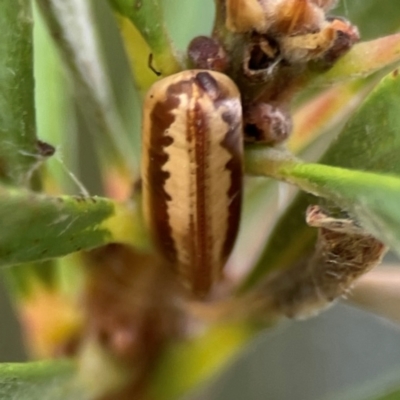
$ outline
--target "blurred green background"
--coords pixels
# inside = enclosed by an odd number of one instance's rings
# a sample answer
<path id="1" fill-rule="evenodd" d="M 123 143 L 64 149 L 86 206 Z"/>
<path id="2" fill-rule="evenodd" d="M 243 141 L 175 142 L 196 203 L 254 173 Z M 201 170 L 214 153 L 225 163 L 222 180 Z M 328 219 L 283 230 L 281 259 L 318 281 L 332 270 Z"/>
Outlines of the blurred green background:
<path id="1" fill-rule="evenodd" d="M 395 324 L 348 306 L 339 305 L 315 318 L 301 322 L 285 321 L 275 329 L 263 334 L 237 359 L 233 365 L 206 388 L 190 398 L 224 399 L 323 400 L 367 398 L 366 394 L 372 398 L 375 390 L 382 391 L 400 380 L 400 328 Z M 43 41 L 40 48 L 36 48 L 37 60 L 36 68 L 39 135 L 57 145 L 69 170 L 77 158 L 79 168 L 71 168 L 92 194 L 101 193 L 98 175 L 92 175 L 96 170 L 91 140 L 79 138 L 79 146 L 75 147 L 78 134 L 86 129 L 73 103 L 58 57 L 49 42 Z M 361 38 L 366 40 L 394 32 L 400 27 L 400 4 L 391 0 L 342 0 L 332 14 L 344 16 L 360 27 Z M 193 36 L 209 33 L 212 23 L 212 0 L 164 0 L 166 18 L 174 39 L 182 51 Z M 21 342 L 18 324 L 4 289 L 4 282 L 0 279 L 0 362 L 20 361 L 26 358 Z M 63 119 L 58 118 L 47 109 L 54 100 L 64 110 Z M 53 65 L 54 76 L 40 74 L 42 62 Z M 57 144 L 57 130 L 68 130 L 69 134 L 60 136 L 69 138 L 68 142 Z M 70 192 L 76 192 L 78 188 L 69 181 L 66 186 Z M 52 140 L 46 137 L 46 132 L 51 132 Z M 44 28 L 38 25 L 37 30 Z"/>

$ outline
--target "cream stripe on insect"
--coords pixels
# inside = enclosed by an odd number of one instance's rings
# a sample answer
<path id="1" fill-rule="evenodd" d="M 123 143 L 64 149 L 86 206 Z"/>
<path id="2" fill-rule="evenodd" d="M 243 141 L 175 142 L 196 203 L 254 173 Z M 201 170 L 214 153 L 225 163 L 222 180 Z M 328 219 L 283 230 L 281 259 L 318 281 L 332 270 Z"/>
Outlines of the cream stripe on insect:
<path id="1" fill-rule="evenodd" d="M 161 80 L 150 89 L 145 102 L 143 130 L 143 161 L 142 165 L 144 209 L 148 223 L 158 247 L 192 292 L 197 295 L 204 295 L 218 278 L 234 243 L 238 228 L 240 213 L 242 178 L 242 118 L 239 92 L 234 83 L 225 75 L 209 71 L 192 70 L 183 72 Z"/>
<path id="2" fill-rule="evenodd" d="M 229 170 L 225 168 L 231 157 L 230 153 L 221 145 L 229 128 L 226 122 L 222 117 L 222 112 L 227 111 L 225 106 L 221 106 L 218 110 L 208 116 L 208 126 L 212 127 L 212 131 L 208 131 L 209 137 L 209 146 L 210 150 L 207 152 L 206 175 L 205 179 L 206 195 L 205 201 L 208 206 L 206 210 L 208 219 L 210 224 L 210 246 L 213 265 L 218 266 L 222 257 L 224 241 L 228 233 L 229 204 L 231 200 L 229 196 L 224 194 L 228 194 L 232 178 Z M 202 108 L 206 109 L 212 105 L 209 104 L 210 98 L 204 97 L 199 100 L 201 104 Z M 219 268 L 214 268 L 212 279 L 216 280 L 219 276 Z"/>
<path id="3" fill-rule="evenodd" d="M 171 198 L 167 201 L 168 217 L 177 256 L 177 260 L 180 266 L 187 266 L 191 261 L 191 247 L 188 242 L 189 229 L 192 218 L 196 227 L 195 213 L 196 209 L 196 183 L 195 179 L 196 173 L 195 146 L 195 142 L 186 132 L 187 128 L 190 123 L 190 118 L 189 114 L 196 100 L 193 96 L 189 96 L 186 93 L 179 96 L 180 103 L 177 109 L 172 111 L 175 117 L 175 121 L 164 134 L 173 138 L 173 144 L 165 149 L 165 153 L 169 156 L 168 160 L 162 169 L 170 174 L 166 182 L 165 187 L 166 192 Z"/>

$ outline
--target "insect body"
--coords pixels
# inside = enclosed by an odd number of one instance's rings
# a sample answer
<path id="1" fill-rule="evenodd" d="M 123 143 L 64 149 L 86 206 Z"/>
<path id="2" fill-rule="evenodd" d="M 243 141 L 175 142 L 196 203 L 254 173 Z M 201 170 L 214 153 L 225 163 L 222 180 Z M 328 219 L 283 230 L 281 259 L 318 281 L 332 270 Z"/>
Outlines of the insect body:
<path id="1" fill-rule="evenodd" d="M 160 251 L 177 272 L 191 292 L 197 296 L 204 296 L 219 278 L 223 267 L 232 249 L 239 225 L 242 185 L 242 115 L 239 91 L 231 79 L 220 73 L 203 70 L 188 70 L 156 82 L 147 95 L 144 106 L 142 171 L 144 212 L 151 232 Z"/>

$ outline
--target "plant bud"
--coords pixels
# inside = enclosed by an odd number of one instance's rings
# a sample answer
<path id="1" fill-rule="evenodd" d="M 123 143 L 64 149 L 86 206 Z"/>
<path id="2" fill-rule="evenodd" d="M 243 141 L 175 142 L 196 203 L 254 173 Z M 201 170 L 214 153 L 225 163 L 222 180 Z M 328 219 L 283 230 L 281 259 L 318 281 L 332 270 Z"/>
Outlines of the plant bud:
<path id="1" fill-rule="evenodd" d="M 269 144 L 277 144 L 287 139 L 292 129 L 292 122 L 290 114 L 288 111 L 270 104 L 262 103 L 258 103 L 250 106 L 245 113 L 244 118 L 244 125 L 245 139 L 250 142 L 254 142 Z"/>
<path id="2" fill-rule="evenodd" d="M 242 33 L 249 32 L 254 30 L 258 32 L 265 32 L 269 26 L 268 19 L 262 1 L 254 0 L 226 0 L 226 25 L 228 29 L 234 32 Z"/>
<path id="3" fill-rule="evenodd" d="M 215 39 L 205 36 L 198 36 L 191 41 L 188 48 L 188 56 L 194 68 L 199 69 L 204 69 L 216 71 L 223 72 L 227 69 L 228 65 L 228 57 L 225 51 Z"/>

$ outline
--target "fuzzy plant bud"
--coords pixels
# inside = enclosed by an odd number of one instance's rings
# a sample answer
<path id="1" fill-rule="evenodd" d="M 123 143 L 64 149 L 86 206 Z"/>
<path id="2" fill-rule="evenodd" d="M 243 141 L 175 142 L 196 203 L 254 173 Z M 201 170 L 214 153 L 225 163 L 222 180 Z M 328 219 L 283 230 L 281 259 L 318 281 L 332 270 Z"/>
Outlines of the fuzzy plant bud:
<path id="1" fill-rule="evenodd" d="M 269 25 L 263 2 L 256 0 L 226 0 L 226 25 L 229 30 L 240 33 L 249 32 L 254 30 L 258 32 L 264 32 L 268 29 Z"/>
<path id="2" fill-rule="evenodd" d="M 323 10 L 308 0 L 285 0 L 277 2 L 270 2 L 276 6 L 271 6 L 269 11 L 271 23 L 270 31 L 278 35 L 294 35 L 305 34 L 318 31 L 325 18 Z"/>
<path id="3" fill-rule="evenodd" d="M 352 46 L 358 41 L 360 37 L 358 29 L 353 25 L 350 24 L 346 19 L 336 17 L 328 21 L 331 27 L 336 33 L 336 37 L 330 48 L 326 52 L 323 57 L 324 61 L 329 64 L 333 64 L 339 58 L 352 48 Z"/>
<path id="4" fill-rule="evenodd" d="M 288 138 L 292 128 L 292 120 L 289 112 L 284 108 L 264 103 L 258 103 L 250 106 L 244 114 L 244 124 L 245 140 L 249 142 L 255 141 L 259 143 L 272 144 L 276 144 L 281 142 Z"/>
<path id="5" fill-rule="evenodd" d="M 321 28 L 318 32 L 294 36 L 286 36 L 280 39 L 280 50 L 283 58 L 292 63 L 302 63 L 317 59 L 323 59 L 328 63 L 333 63 L 341 56 L 346 53 L 359 38 L 358 29 L 345 20 L 335 18 L 330 20 L 325 21 Z"/>
<path id="6" fill-rule="evenodd" d="M 227 69 L 229 62 L 227 54 L 221 45 L 215 39 L 205 36 L 198 36 L 191 41 L 188 47 L 188 56 L 193 68 L 211 70 L 219 72 L 223 72 Z"/>
<path id="7" fill-rule="evenodd" d="M 303 319 L 316 315 L 347 294 L 357 280 L 357 279 L 379 264 L 388 248 L 381 242 L 362 229 L 356 222 L 349 219 L 334 218 L 327 214 L 318 206 L 310 206 L 306 213 L 306 220 L 309 225 L 319 230 L 315 251 L 312 256 L 284 269 L 276 271 L 268 275 L 265 281 L 249 295 L 245 307 L 246 313 L 260 316 L 267 315 L 286 316 L 292 318 Z M 240 308 L 236 307 L 235 312 L 239 314 Z"/>
<path id="8" fill-rule="evenodd" d="M 261 33 L 272 32 L 279 35 L 296 34 L 315 31 L 324 20 L 324 13 L 323 9 L 313 2 L 309 0 L 226 0 L 226 25 L 228 29 L 234 32 L 244 33 L 254 31 Z"/>

